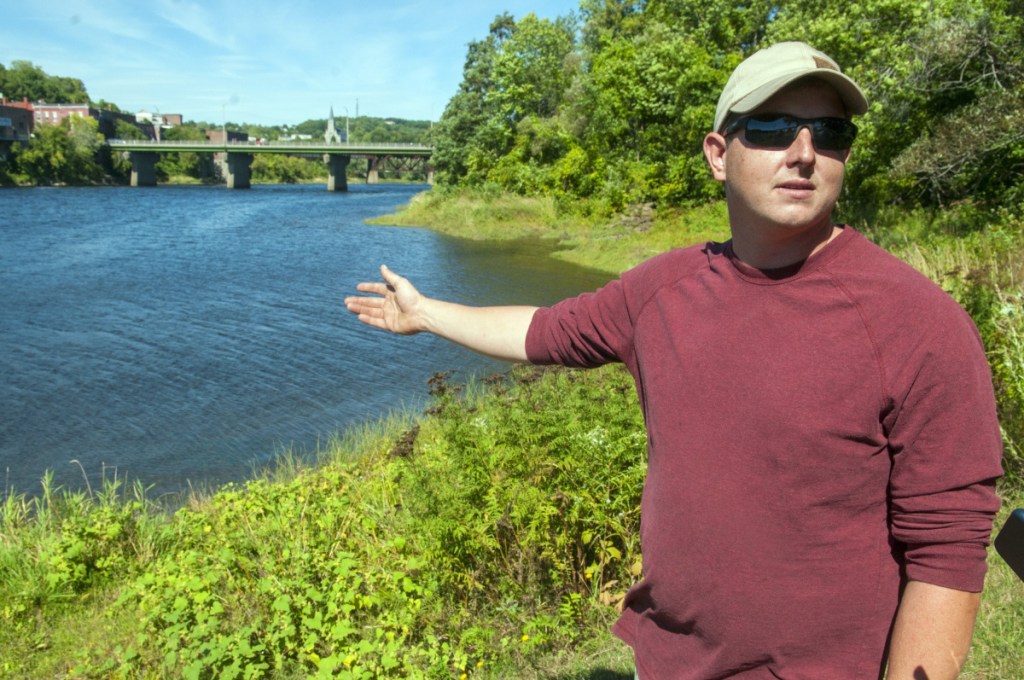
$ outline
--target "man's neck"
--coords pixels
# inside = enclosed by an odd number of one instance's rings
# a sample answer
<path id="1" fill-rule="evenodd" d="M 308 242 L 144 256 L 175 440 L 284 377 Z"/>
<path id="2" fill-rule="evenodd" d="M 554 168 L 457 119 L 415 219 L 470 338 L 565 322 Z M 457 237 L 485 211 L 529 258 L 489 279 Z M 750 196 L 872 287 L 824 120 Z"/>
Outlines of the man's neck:
<path id="1" fill-rule="evenodd" d="M 766 233 L 734 227 L 732 231 L 732 250 L 742 262 L 758 269 L 766 270 L 782 268 L 805 260 L 822 249 L 828 243 L 842 232 L 842 228 L 829 221 L 820 227 L 796 233 L 788 232 L 783 228 L 779 228 L 772 233 Z"/>

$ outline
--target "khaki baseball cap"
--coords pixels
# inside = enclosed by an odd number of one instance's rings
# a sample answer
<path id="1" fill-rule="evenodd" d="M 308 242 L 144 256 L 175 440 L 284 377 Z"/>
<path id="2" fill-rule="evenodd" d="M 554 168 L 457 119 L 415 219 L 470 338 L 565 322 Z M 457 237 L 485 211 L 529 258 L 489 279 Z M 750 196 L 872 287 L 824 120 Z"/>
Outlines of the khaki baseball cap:
<path id="1" fill-rule="evenodd" d="M 837 63 L 824 53 L 801 42 L 782 42 L 757 51 L 738 65 L 727 82 L 719 99 L 714 120 L 714 130 L 720 132 L 729 112 L 746 113 L 754 110 L 783 88 L 799 79 L 811 76 L 824 81 L 835 89 L 843 101 L 849 115 L 866 113 L 869 102 L 860 87 L 851 79 L 842 73 Z"/>

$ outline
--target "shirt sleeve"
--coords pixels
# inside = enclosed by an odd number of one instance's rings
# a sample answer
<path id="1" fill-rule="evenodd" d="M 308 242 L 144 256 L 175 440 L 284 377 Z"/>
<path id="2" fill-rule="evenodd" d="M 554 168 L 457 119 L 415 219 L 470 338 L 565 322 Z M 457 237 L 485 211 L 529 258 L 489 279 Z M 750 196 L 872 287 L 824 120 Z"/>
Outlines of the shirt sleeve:
<path id="1" fill-rule="evenodd" d="M 551 307 L 539 309 L 534 316 L 527 335 L 526 347 L 528 359 L 536 364 L 559 364 L 572 367 L 592 367 L 623 360 L 631 344 L 633 332 L 625 288 L 622 280 L 615 280 L 594 293 L 587 293 L 560 302 Z"/>
<path id="2" fill-rule="evenodd" d="M 890 516 L 892 537 L 902 544 L 906 578 L 964 591 L 980 592 L 984 583 L 986 551 L 995 514 L 1000 506 L 994 483 L 1001 474 L 1002 445 L 989 366 L 978 333 L 968 315 L 957 306 L 942 325 L 934 322 L 910 342 L 909 356 L 894 371 L 903 385 L 902 400 L 894 411 L 889 437 L 893 465 L 890 480 Z"/>

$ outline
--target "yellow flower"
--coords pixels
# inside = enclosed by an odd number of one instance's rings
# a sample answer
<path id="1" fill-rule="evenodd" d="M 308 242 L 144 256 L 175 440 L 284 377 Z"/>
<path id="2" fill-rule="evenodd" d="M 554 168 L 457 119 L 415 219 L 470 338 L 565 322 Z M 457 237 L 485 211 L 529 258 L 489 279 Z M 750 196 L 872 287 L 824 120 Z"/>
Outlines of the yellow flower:
<path id="1" fill-rule="evenodd" d="M 523 642 L 527 642 L 530 638 L 529 635 L 525 634 L 521 637 L 521 641 Z"/>

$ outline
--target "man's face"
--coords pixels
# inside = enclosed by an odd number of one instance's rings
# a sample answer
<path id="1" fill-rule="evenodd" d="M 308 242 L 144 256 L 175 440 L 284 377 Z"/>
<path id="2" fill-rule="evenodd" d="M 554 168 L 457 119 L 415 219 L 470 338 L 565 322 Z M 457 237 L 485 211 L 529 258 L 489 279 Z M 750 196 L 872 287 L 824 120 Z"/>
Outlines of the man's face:
<path id="1" fill-rule="evenodd" d="M 849 151 L 824 151 L 813 147 L 809 128 L 801 128 L 795 140 L 786 148 L 761 148 L 750 143 L 741 129 L 727 138 L 711 133 L 705 143 L 705 150 L 715 178 L 724 181 L 731 220 L 734 227 L 765 232 L 784 238 L 786 233 L 807 231 L 831 226 L 831 213 L 840 192 Z M 780 91 L 752 114 L 786 114 L 802 118 L 835 117 L 846 118 L 845 109 L 837 93 L 821 81 L 804 80 Z"/>

